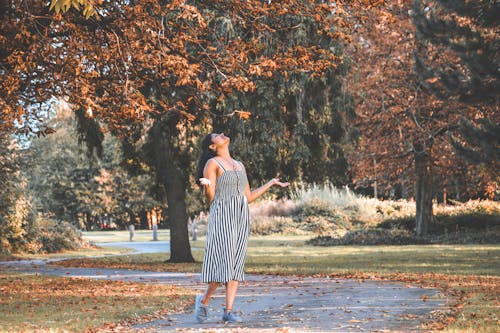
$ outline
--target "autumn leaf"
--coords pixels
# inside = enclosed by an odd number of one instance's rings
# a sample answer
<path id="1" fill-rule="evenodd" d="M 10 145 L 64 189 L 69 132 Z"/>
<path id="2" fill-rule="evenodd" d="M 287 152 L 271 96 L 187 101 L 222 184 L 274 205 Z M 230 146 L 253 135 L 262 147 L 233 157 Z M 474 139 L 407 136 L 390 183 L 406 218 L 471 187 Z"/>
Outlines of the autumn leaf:
<path id="1" fill-rule="evenodd" d="M 236 110 L 235 112 L 237 113 L 240 119 L 250 119 L 251 113 L 247 111 L 242 111 Z"/>
<path id="2" fill-rule="evenodd" d="M 439 79 L 438 77 L 432 77 L 434 78 L 429 78 L 425 80 L 427 82 L 432 84 L 437 82 Z"/>

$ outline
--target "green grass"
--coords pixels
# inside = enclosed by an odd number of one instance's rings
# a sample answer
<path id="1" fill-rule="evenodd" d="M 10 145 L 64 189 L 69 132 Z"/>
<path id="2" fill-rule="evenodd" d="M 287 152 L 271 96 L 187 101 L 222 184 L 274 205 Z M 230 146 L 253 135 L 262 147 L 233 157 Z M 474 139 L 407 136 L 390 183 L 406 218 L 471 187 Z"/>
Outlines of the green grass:
<path id="1" fill-rule="evenodd" d="M 500 275 L 500 245 L 419 245 L 397 246 L 354 246 L 320 247 L 304 245 L 309 236 L 254 236 L 250 238 L 246 264 L 246 272 L 254 273 L 307 274 L 305 275 L 321 274 L 367 272 L 384 273 L 430 273 L 454 275 L 471 275 L 494 276 Z M 130 268 L 134 266 L 144 269 L 148 267 L 153 270 L 175 269 L 179 266 L 163 263 L 168 257 L 168 253 L 159 253 L 90 259 L 78 261 L 106 267 L 125 267 Z M 198 263 L 181 265 L 183 270 L 190 271 L 198 271 L 200 264 L 203 259 L 203 251 L 194 250 L 193 255 Z M 204 237 L 191 243 L 192 247 L 200 249 L 204 248 Z M 66 264 L 78 264 L 74 261 Z"/>
<path id="2" fill-rule="evenodd" d="M 124 255 L 134 250 L 126 248 L 120 247 L 110 247 L 94 247 L 84 248 L 77 250 L 57 252 L 58 253 L 42 254 L 4 254 L 0 255 L 0 261 L 30 260 L 33 259 L 46 259 L 69 258 L 86 258 L 103 256 L 116 255 Z"/>
<path id="3" fill-rule="evenodd" d="M 317 247 L 304 245 L 309 236 L 250 236 L 246 267 L 246 273 L 277 274 L 330 275 L 339 277 L 368 278 L 378 278 L 403 281 L 416 284 L 436 287 L 457 298 L 460 311 L 454 316 L 442 318 L 447 325 L 445 332 L 496 332 L 499 314 L 498 299 L 500 264 L 500 245 L 422 245 L 400 246 L 357 246 Z M 134 255 L 64 262 L 70 266 L 91 266 L 168 271 L 200 272 L 203 251 L 192 251 L 197 262 L 189 264 L 169 264 L 164 262 L 168 257 L 168 253 Z M 204 237 L 192 243 L 192 247 L 202 249 L 204 245 Z"/>
<path id="4" fill-rule="evenodd" d="M 149 321 L 165 313 L 174 311 L 187 305 L 192 301 L 193 292 L 173 286 L 159 285 L 152 286 L 138 283 L 55 277 L 39 275 L 7 274 L 0 274 L 0 307 L 2 311 L 2 318 L 0 322 L 0 332 L 31 332 L 35 331 L 66 332 L 83 332 L 94 331 L 98 328 L 112 329 L 121 326 L 121 332 L 131 324 L 144 321 Z"/>
<path id="5" fill-rule="evenodd" d="M 310 236 L 273 236 L 251 236 L 249 244 L 246 268 L 246 273 L 279 274 L 327 275 L 342 277 L 365 278 L 378 278 L 404 281 L 415 284 L 438 287 L 447 293 L 457 297 L 460 307 L 455 319 L 443 319 L 449 324 L 445 332 L 496 332 L 499 314 L 498 295 L 500 280 L 500 245 L 421 245 L 399 246 L 354 246 L 320 247 L 305 245 Z M 131 254 L 122 256 L 91 259 L 76 259 L 58 263 L 63 265 L 74 266 L 121 268 L 160 271 L 175 271 L 200 272 L 203 250 L 192 250 L 197 263 L 177 264 L 164 263 L 169 254 L 163 253 L 135 255 Z M 204 237 L 191 244 L 193 248 L 204 249 Z"/>
<path id="6" fill-rule="evenodd" d="M 270 271 L 277 271 L 287 274 L 321 274 L 342 273 L 360 271 L 366 272 L 389 273 L 399 272 L 408 273 L 429 273 L 471 275 L 500 275 L 500 246 L 496 245 L 420 245 L 398 246 L 351 246 L 323 247 L 305 246 L 302 240 L 289 241 L 274 237 L 260 237 L 253 239 L 250 243 L 247 260 L 247 271 L 251 272 L 266 273 Z"/>

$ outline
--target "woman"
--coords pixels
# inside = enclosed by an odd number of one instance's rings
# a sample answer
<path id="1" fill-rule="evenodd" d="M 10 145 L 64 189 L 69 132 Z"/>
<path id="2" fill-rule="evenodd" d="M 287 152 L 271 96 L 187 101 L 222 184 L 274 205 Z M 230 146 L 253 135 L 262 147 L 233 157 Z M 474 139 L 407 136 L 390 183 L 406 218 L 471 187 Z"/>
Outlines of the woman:
<path id="1" fill-rule="evenodd" d="M 243 163 L 233 160 L 229 151 L 230 138 L 221 133 L 219 134 L 213 133 L 206 136 L 202 142 L 202 153 L 198 165 L 198 174 L 199 184 L 204 187 L 205 194 L 211 204 L 206 241 L 206 248 L 202 271 L 202 281 L 208 284 L 205 294 L 196 296 L 195 311 L 195 316 L 198 322 L 202 323 L 207 319 L 209 302 L 216 289 L 223 283 L 226 288 L 226 306 L 222 320 L 226 322 L 241 322 L 241 318 L 233 313 L 233 306 L 239 282 L 244 280 L 244 264 L 247 247 L 249 231 L 249 215 L 248 204 L 262 195 L 273 185 L 287 187 L 290 183 L 284 183 L 275 178 L 264 185 L 254 190 L 250 189 Z"/>

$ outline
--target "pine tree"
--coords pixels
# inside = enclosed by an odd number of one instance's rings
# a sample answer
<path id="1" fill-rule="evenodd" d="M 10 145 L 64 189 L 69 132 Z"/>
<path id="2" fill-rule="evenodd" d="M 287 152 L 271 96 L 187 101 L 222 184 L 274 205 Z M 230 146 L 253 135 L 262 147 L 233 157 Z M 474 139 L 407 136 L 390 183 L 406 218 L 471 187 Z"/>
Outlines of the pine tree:
<path id="1" fill-rule="evenodd" d="M 346 132 L 343 119 L 349 112 L 340 101 L 342 97 L 340 79 L 344 68 L 329 73 L 325 79 L 311 78 L 307 75 L 297 75 L 287 80 L 281 77 L 273 80 L 257 82 L 255 94 L 249 95 L 237 95 L 225 104 L 227 109 L 244 109 L 250 111 L 254 121 L 248 121 L 232 118 L 224 119 L 215 123 L 215 131 L 227 131 L 234 139 L 233 148 L 237 156 L 246 162 L 250 180 L 256 183 L 277 175 L 291 181 L 309 183 L 330 183 L 336 186 L 342 186 L 349 183 L 347 164 L 342 146 Z"/>
<path id="2" fill-rule="evenodd" d="M 457 135 L 450 136 L 452 144 L 460 156 L 474 163 L 499 163 L 499 143 L 498 135 L 500 117 L 499 113 L 500 89 L 498 65 L 500 58 L 500 2 L 488 0 L 467 1 L 463 0 L 444 0 L 426 1 L 416 0 L 413 7 L 413 21 L 417 29 L 417 37 L 419 41 L 415 56 L 415 70 L 424 88 L 444 101 L 457 100 L 463 103 L 463 108 L 473 108 L 473 117 L 465 117 L 461 120 Z"/>
<path id="3" fill-rule="evenodd" d="M 500 124 L 487 119 L 478 120 L 479 126 L 475 126 L 468 120 L 464 118 L 460 122 L 460 139 L 451 137 L 451 141 L 453 146 L 460 156 L 475 164 L 489 164 L 492 166 L 498 167 L 500 162 Z"/>

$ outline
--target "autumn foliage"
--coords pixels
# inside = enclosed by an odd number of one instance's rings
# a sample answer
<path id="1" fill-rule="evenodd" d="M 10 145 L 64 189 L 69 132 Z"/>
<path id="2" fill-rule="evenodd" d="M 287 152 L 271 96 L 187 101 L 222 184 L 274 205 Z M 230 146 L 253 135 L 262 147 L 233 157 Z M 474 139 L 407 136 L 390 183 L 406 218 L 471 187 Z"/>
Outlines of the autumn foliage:
<path id="1" fill-rule="evenodd" d="M 207 104 L 210 99 L 223 99 L 234 91 L 251 92 L 254 88 L 254 81 L 280 74 L 287 75 L 300 72 L 321 75 L 341 61 L 329 48 L 329 40 L 350 39 L 345 32 L 347 14 L 339 4 L 310 1 L 211 1 L 199 2 L 173 1 L 161 2 L 149 0 L 134 4 L 124 1 L 103 2 L 71 1 L 53 1 L 50 8 L 46 2 L 33 0 L 26 6 L 4 4 L 5 10 L 0 24 L 2 52 L 0 56 L 3 66 L 0 84 L 0 105 L 2 109 L 1 133 L 13 130 L 16 120 L 25 126 L 19 131 L 39 131 L 33 125 L 40 116 L 40 108 L 54 97 L 69 96 L 69 102 L 89 110 L 89 116 L 103 120 L 110 130 L 122 132 L 152 116 L 169 115 L 192 121 L 208 108 Z M 303 20 L 313 21 L 317 34 L 323 36 L 324 44 L 295 45 L 288 43 L 285 35 L 275 33 L 297 29 Z M 278 45 L 276 53 L 268 54 L 269 45 Z M 295 17 L 295 25 L 288 23 Z M 248 117 L 244 112 L 237 115 Z"/>
<path id="2" fill-rule="evenodd" d="M 445 69 L 450 76 L 452 68 L 466 70 L 467 66 L 461 63 L 459 45 L 447 46 L 446 42 L 451 43 L 468 29 L 477 30 L 478 23 L 467 17 L 467 11 L 442 18 L 442 6 L 435 1 L 422 4 L 422 10 L 436 12 L 436 22 L 440 19 L 458 22 L 464 29 L 459 31 L 443 30 L 437 38 L 443 45 L 435 45 L 422 40 L 414 21 L 427 19 L 413 8 L 413 1 L 388 1 L 382 6 L 360 13 L 348 52 L 353 58 L 353 69 L 346 83 L 346 89 L 355 96 L 355 106 L 358 117 L 356 125 L 361 133 L 358 148 L 349 155 L 356 186 L 366 189 L 377 184 L 379 193 L 385 196 L 414 197 L 415 161 L 422 154 L 428 155 L 434 193 L 441 201 L 446 190 L 449 197 L 461 200 L 476 196 L 489 196 L 492 192 L 487 188 L 492 185 L 492 175 L 479 168 L 472 166 L 456 155 L 448 136 L 456 134 L 461 119 L 477 120 L 496 116 L 499 107 L 485 103 L 465 103 L 460 96 L 448 91 L 445 95 L 439 72 L 433 72 L 432 68 Z M 418 55 L 426 55 L 426 66 L 434 66 L 424 73 Z M 476 44 L 465 45 L 471 49 L 467 51 L 472 53 Z M 470 90 L 473 84 L 466 81 L 466 87 Z"/>
<path id="3" fill-rule="evenodd" d="M 192 260 L 187 238 L 185 197 L 190 159 L 196 139 L 215 115 L 218 106 L 225 117 L 234 116 L 249 119 L 249 111 L 238 107 L 225 109 L 224 101 L 237 94 L 253 94 L 257 82 L 279 76 L 285 79 L 295 74 L 322 77 L 344 60 L 331 47 L 334 41 L 349 40 L 347 14 L 342 5 L 335 2 L 305 1 L 173 1 L 160 2 L 149 0 L 133 3 L 126 1 L 107 2 L 78 0 L 52 0 L 52 9 L 45 1 L 31 0 L 26 7 L 19 1 L 0 3 L 4 10 L 0 26 L 2 77 L 0 82 L 1 134 L 10 133 L 14 130 L 24 133 L 49 131 L 42 122 L 44 109 L 54 97 L 67 96 L 69 103 L 99 124 L 98 130 L 106 130 L 126 138 L 130 153 L 139 145 L 150 171 L 154 173 L 167 199 L 173 224 L 171 252 L 176 261 Z M 290 38 L 299 33 L 301 38 Z M 314 42 L 307 37 L 315 35 Z"/>

